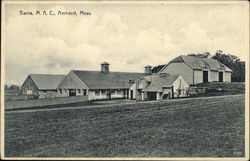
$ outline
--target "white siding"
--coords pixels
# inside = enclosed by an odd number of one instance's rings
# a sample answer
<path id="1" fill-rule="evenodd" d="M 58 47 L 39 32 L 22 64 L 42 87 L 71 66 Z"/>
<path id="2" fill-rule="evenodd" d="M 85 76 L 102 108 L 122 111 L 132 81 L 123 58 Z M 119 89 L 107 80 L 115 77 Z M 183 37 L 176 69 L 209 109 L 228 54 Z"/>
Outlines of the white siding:
<path id="1" fill-rule="evenodd" d="M 160 73 L 167 73 L 173 75 L 180 75 L 185 79 L 188 84 L 193 84 L 193 71 L 187 64 L 183 63 L 171 63 Z"/>
<path id="2" fill-rule="evenodd" d="M 95 91 L 88 91 L 88 100 L 94 100 L 95 98 Z"/>
<path id="3" fill-rule="evenodd" d="M 136 89 L 137 91 L 136 87 L 136 83 L 134 83 L 129 89 L 129 99 L 135 99 L 136 97 Z M 131 90 L 133 93 L 133 98 L 131 98 Z"/>
<path id="4" fill-rule="evenodd" d="M 89 95 L 88 99 L 91 100 L 107 99 L 109 99 L 108 92 L 111 92 L 108 90 L 100 90 L 96 91 L 89 91 Z M 111 94 L 111 99 L 118 98 L 126 98 L 126 93 L 124 89 L 115 89 Z"/>
<path id="5" fill-rule="evenodd" d="M 224 72 L 223 75 L 224 78 L 223 79 L 224 82 L 231 82 L 231 72 Z"/>
<path id="6" fill-rule="evenodd" d="M 174 96 L 176 97 L 180 96 L 178 97 L 185 97 L 187 96 L 187 92 L 189 88 L 189 86 L 187 82 L 181 77 L 183 76 L 180 76 L 180 78 L 179 76 L 173 84 Z M 178 92 L 180 89 L 180 95 Z"/>
<path id="7" fill-rule="evenodd" d="M 219 72 L 215 71 L 210 71 L 210 77 L 209 82 L 214 82 L 214 81 L 218 82 L 219 80 Z"/>
<path id="8" fill-rule="evenodd" d="M 203 82 L 203 71 L 198 70 L 194 70 L 194 84 L 201 83 Z M 185 77 L 184 79 L 186 80 Z M 189 83 L 189 82 L 188 81 L 188 83 Z"/>

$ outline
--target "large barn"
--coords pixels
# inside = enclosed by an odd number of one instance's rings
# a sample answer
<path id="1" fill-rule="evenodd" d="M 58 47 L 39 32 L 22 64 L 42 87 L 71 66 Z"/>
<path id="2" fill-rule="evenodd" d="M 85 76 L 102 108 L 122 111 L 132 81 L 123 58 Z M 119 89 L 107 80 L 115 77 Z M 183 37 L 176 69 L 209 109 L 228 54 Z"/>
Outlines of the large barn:
<path id="1" fill-rule="evenodd" d="M 36 95 L 40 98 L 46 98 L 57 97 L 57 87 L 61 81 L 62 81 L 65 76 L 65 75 L 39 74 L 30 74 L 26 79 L 21 87 L 21 93 L 24 95 L 29 95 L 31 94 Z"/>
<path id="2" fill-rule="evenodd" d="M 232 70 L 223 64 L 213 59 L 205 58 L 198 58 L 191 56 L 186 56 L 182 55 L 177 57 L 164 66 L 159 72 L 160 73 L 167 73 L 173 75 L 180 75 L 190 84 L 194 84 L 210 82 L 231 82 L 231 76 Z"/>
<path id="3" fill-rule="evenodd" d="M 130 93 L 134 94 L 130 95 L 130 99 L 145 100 L 155 100 L 168 99 L 182 97 L 186 97 L 190 94 L 188 94 L 189 86 L 187 82 L 179 75 L 171 75 L 164 73 L 157 74 L 153 74 L 145 76 L 142 77 L 133 84 L 130 88 Z"/>
<path id="4" fill-rule="evenodd" d="M 95 71 L 77 70 L 73 70 L 68 73 L 63 80 L 58 86 L 58 96 L 65 97 L 84 95 L 88 95 L 89 100 L 107 99 L 120 98 L 129 98 L 129 88 L 134 82 L 136 80 L 145 75 L 145 73 L 140 73 L 118 72 L 110 72 L 108 63 L 105 62 L 101 64 L 101 71 Z"/>

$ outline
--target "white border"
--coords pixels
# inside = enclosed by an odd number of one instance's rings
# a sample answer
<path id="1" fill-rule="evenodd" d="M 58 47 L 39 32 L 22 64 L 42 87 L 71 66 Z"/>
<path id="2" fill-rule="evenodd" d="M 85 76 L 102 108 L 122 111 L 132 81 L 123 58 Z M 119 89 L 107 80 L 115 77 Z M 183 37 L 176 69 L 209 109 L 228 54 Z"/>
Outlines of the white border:
<path id="1" fill-rule="evenodd" d="M 8 1 L 2 1 L 2 14 L 1 37 L 1 77 L 1 114 L 1 159 L 10 160 L 39 160 L 43 159 L 50 160 L 90 160 L 200 160 L 219 160 L 228 161 L 235 160 L 239 161 L 244 160 L 249 160 L 249 81 L 249 26 L 249 1 L 145 1 L 140 1 L 71 1 L 73 2 L 65 1 Z M 35 157 L 29 158 L 21 157 L 17 158 L 5 157 L 4 154 L 4 108 L 3 104 L 4 96 L 4 82 L 5 54 L 5 17 L 4 13 L 5 13 L 5 4 L 101 4 L 158 4 L 179 4 L 177 5 L 184 4 L 245 4 L 245 13 L 248 13 L 248 14 L 245 14 L 245 20 L 247 20 L 246 31 L 246 37 L 245 52 L 248 56 L 246 62 L 246 76 L 245 103 L 245 157 L 229 158 L 207 158 L 199 157 L 193 158 L 189 157 L 181 158 L 127 158 L 71 158 L 33 158 Z"/>

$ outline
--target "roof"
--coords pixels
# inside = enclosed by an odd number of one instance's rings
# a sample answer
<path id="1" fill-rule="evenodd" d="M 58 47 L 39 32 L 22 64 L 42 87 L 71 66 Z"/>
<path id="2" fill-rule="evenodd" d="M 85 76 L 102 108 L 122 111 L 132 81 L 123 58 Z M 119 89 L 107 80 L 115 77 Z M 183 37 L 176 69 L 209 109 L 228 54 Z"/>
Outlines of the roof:
<path id="1" fill-rule="evenodd" d="M 148 85 L 143 89 L 141 90 L 147 92 L 151 92 L 162 91 L 162 88 L 165 87 L 171 87 L 174 82 L 179 76 L 180 75 L 168 75 L 168 74 L 165 76 L 160 75 L 162 74 L 152 74 L 154 75 L 149 75 L 142 78 L 146 79 L 149 83 L 149 85 Z"/>
<path id="2" fill-rule="evenodd" d="M 204 69 L 209 69 L 215 71 L 222 70 L 230 72 L 232 72 L 232 70 L 223 64 L 214 59 L 206 58 L 198 58 L 191 56 L 182 55 L 177 57 L 168 63 L 161 71 L 167 67 L 168 65 L 168 64 L 178 62 L 184 62 L 193 69 L 201 70 Z"/>
<path id="3" fill-rule="evenodd" d="M 29 75 L 36 85 L 39 90 L 58 89 L 57 88 L 57 87 L 61 81 L 62 81 L 65 76 L 66 75 L 60 75 L 44 74 L 31 74 Z"/>
<path id="4" fill-rule="evenodd" d="M 134 80 L 134 81 L 145 75 L 145 73 L 138 73 L 120 72 L 109 72 L 109 74 L 106 74 L 99 71 L 91 71 L 77 70 L 73 70 L 74 74 L 91 89 L 112 89 L 123 88 L 125 89 L 130 87 L 129 80 Z"/>

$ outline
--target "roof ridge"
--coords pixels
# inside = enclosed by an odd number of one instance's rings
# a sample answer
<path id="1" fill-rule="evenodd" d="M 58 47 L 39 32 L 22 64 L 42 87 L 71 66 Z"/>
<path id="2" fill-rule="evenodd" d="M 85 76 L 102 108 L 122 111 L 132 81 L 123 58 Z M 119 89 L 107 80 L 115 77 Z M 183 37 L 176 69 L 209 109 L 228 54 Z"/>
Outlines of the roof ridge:
<path id="1" fill-rule="evenodd" d="M 134 74 L 132 73 L 139 74 L 144 74 L 144 72 L 129 72 L 115 71 L 111 71 L 108 73 L 127 73 Z M 101 74 L 101 71 L 87 70 L 70 70 L 74 72 L 76 71 L 83 72 L 100 72 Z"/>
<path id="2" fill-rule="evenodd" d="M 65 76 L 65 74 L 35 74 L 32 73 L 28 75 L 53 75 L 56 76 L 54 75 L 60 76 L 58 75 Z"/>

